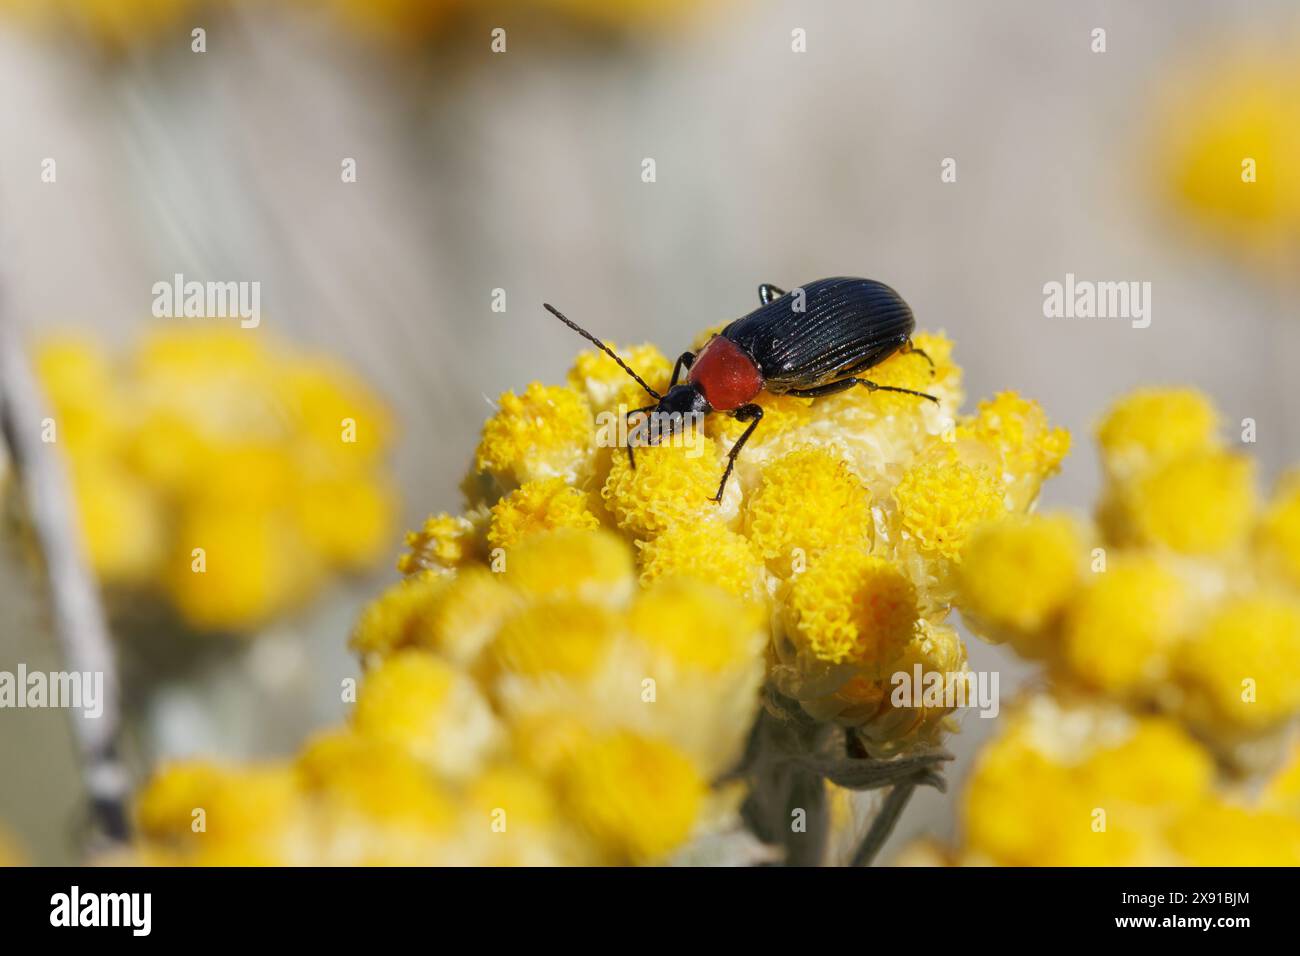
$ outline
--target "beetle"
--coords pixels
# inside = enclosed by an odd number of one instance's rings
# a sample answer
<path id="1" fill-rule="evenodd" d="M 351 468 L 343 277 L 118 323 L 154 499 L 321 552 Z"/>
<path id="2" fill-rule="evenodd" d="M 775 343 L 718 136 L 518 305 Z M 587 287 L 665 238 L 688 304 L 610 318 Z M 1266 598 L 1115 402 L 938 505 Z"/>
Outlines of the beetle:
<path id="1" fill-rule="evenodd" d="M 873 279 L 834 277 L 815 281 L 787 292 L 765 282 L 758 287 L 760 307 L 726 326 L 696 353 L 684 352 L 676 361 L 668 391 L 661 395 L 604 343 L 548 304 L 543 305 L 554 316 L 607 354 L 655 400 L 653 404 L 627 412 L 628 417 L 639 414 L 666 415 L 670 422 L 721 411 L 749 425 L 732 446 L 717 494 L 711 500 L 719 504 L 738 455 L 763 418 L 763 408 L 753 401 L 762 392 L 814 398 L 830 395 L 860 385 L 872 391 L 888 391 L 909 394 L 938 403 L 937 396 L 906 388 L 878 384 L 860 375 L 898 352 L 914 351 L 933 364 L 928 355 L 911 344 L 916 321 L 910 308 L 895 290 Z M 627 442 L 628 452 L 633 468 L 632 443 Z M 678 383 L 685 369 L 686 381 Z"/>

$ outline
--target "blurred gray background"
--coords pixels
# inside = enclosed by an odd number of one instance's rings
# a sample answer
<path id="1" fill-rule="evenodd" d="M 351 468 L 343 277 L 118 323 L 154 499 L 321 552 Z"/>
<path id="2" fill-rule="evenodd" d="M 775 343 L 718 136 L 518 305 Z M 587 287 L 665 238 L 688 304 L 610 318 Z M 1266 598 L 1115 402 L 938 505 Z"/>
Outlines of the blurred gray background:
<path id="1" fill-rule="evenodd" d="M 452 508 L 490 398 L 535 378 L 558 381 L 579 344 L 540 309 L 543 299 L 617 342 L 651 339 L 673 356 L 703 327 L 752 309 L 760 280 L 786 286 L 831 274 L 882 278 L 908 298 L 922 327 L 948 330 L 972 401 L 1010 387 L 1037 398 L 1077 439 L 1063 474 L 1047 485 L 1043 505 L 1086 509 L 1099 485 L 1088 430 L 1110 398 L 1139 383 L 1194 382 L 1215 396 L 1229 421 L 1258 420 L 1257 454 L 1267 479 L 1300 452 L 1295 375 L 1300 319 L 1294 293 L 1188 243 L 1160 209 L 1148 158 L 1151 95 L 1169 71 L 1237 44 L 1295 42 L 1300 19 L 1295 2 L 895 2 L 758 0 L 721 4 L 658 34 L 600 34 L 514 11 L 456 25 L 416 56 L 352 37 L 292 10 L 239 8 L 191 17 L 116 63 L 0 25 L 0 242 L 5 307 L 31 333 L 76 324 L 119 342 L 149 318 L 152 283 L 172 275 L 260 280 L 265 330 L 345 356 L 389 399 L 403 426 L 396 457 L 409 527 L 429 512 Z M 358 605 L 391 575 L 387 570 L 337 591 L 252 654 L 275 654 L 284 686 L 245 688 L 246 660 L 222 664 L 199 689 L 162 702 L 153 718 L 166 751 L 283 752 L 311 727 L 337 716 L 337 679 L 355 668 L 341 645 Z M 0 719 L 0 816 L 40 861 L 70 860 L 78 794 L 64 714 L 8 711 Z M 1083 278 L 1151 281 L 1154 321 L 1141 331 L 1120 320 L 1045 320 L 1042 287 L 1069 271 Z M 0 583 L 0 668 L 56 666 L 37 581 L 10 553 Z M 919 832 L 951 832 L 954 798 L 926 791 L 914 803 L 891 846 Z M 954 790 L 993 723 L 971 716 L 955 740 Z M 1004 694 L 1027 673 L 1007 653 L 972 642 L 973 667 L 1002 669 Z M 490 53 L 488 29 L 508 28 L 508 54 Z M 189 52 L 191 26 L 208 29 L 208 53 Z M 58 184 L 40 183 L 42 158 L 58 158 Z M 340 182 L 342 158 L 357 159 L 358 183 Z M 1092 28 L 1107 29 L 1108 52 L 1090 52 Z M 957 183 L 939 181 L 944 157 L 957 159 Z M 807 30 L 807 53 L 790 52 L 794 27 Z M 656 159 L 657 183 L 641 182 L 642 158 Z M 508 294 L 504 315 L 489 308 L 496 287 Z"/>

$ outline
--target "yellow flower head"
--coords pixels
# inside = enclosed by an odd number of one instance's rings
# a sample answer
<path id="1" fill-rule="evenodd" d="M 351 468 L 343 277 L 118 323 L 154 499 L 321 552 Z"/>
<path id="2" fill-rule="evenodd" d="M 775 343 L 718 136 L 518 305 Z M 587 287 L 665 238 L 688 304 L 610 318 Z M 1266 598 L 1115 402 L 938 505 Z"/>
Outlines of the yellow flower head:
<path id="1" fill-rule="evenodd" d="M 764 565 L 749 539 L 729 529 L 719 521 L 702 520 L 698 522 L 677 524 L 648 542 L 639 542 L 642 586 L 648 587 L 656 581 L 678 577 L 691 578 L 709 582 L 738 597 L 753 598 L 764 594 Z"/>
<path id="2" fill-rule="evenodd" d="M 827 551 L 791 582 L 785 604 L 784 621 L 787 633 L 796 644 L 816 660 L 833 664 L 848 662 L 873 670 L 877 676 L 894 663 L 911 638 L 918 615 L 915 588 L 893 563 L 866 553 L 859 548 L 844 547 Z"/>
<path id="3" fill-rule="evenodd" d="M 1245 457 L 1225 452 L 1208 452 L 1169 462 L 1137 478 L 1120 492 L 1123 513 L 1132 523 L 1132 531 L 1140 542 L 1160 544 L 1185 554 L 1212 554 L 1221 552 L 1241 542 L 1251 526 L 1256 506 L 1253 463 Z M 1114 518 L 1102 513 L 1113 538 L 1124 531 L 1115 529 Z"/>
<path id="4" fill-rule="evenodd" d="M 177 550 L 171 557 L 165 572 L 174 603 L 188 621 L 203 629 L 245 632 L 262 624 L 275 612 L 300 603 L 318 583 L 323 570 L 320 560 L 278 515 L 256 508 L 234 508 L 220 511 L 204 509 L 188 513 L 177 531 Z"/>
<path id="5" fill-rule="evenodd" d="M 391 655 L 367 675 L 360 689 L 352 724 L 363 735 L 390 742 L 407 750 L 411 755 L 450 778 L 464 777 L 473 771 L 495 739 L 496 729 L 486 704 L 469 678 L 441 659 L 420 650 L 404 650 Z"/>
<path id="6" fill-rule="evenodd" d="M 135 817 L 137 826 L 147 838 L 172 846 L 189 845 L 192 850 L 204 842 L 243 841 L 255 836 L 264 838 L 283 825 L 299 810 L 296 780 L 291 768 L 276 764 L 236 767 L 195 760 L 167 764 L 157 772 L 148 785 L 136 798 Z"/>
<path id="7" fill-rule="evenodd" d="M 427 765 L 419 760 L 407 749 L 388 738 L 367 735 L 351 729 L 337 729 L 323 732 L 307 742 L 295 763 L 305 791 L 324 799 L 332 811 L 385 823 L 397 824 L 422 830 L 449 831 L 456 821 L 456 806 Z"/>
<path id="8" fill-rule="evenodd" d="M 1029 700 L 1005 723 L 1003 731 L 980 754 L 967 787 L 962 810 L 968 853 L 974 861 L 1007 865 L 1149 865 L 1168 861 L 1162 826 L 1183 808 L 1194 804 L 1206 794 L 1214 771 L 1210 756 L 1175 725 L 1163 718 L 1132 718 L 1110 709 L 1059 703 L 1045 696 Z"/>
<path id="9" fill-rule="evenodd" d="M 1118 801 L 1155 808 L 1167 809 L 1190 805 L 1201 799 L 1210 789 L 1215 774 L 1212 757 L 1173 721 L 1160 716 L 1139 719 L 1125 738 L 1095 751 L 1079 767 L 1080 780 L 1084 785 Z"/>
<path id="10" fill-rule="evenodd" d="M 857 675 L 835 695 L 849 706 L 837 715 L 840 721 L 853 723 L 869 752 L 876 756 L 885 756 L 912 748 L 934 746 L 947 726 L 945 719 L 954 709 L 947 704 L 947 697 L 932 703 L 924 697 L 925 682 L 937 675 L 946 682 L 959 680 L 961 674 L 968 673 L 966 648 L 954 628 L 920 620 L 913 637 L 886 677 L 873 681 Z M 900 674 L 906 674 L 916 700 L 913 705 L 895 706 L 893 698 L 897 686 L 894 677 Z M 954 689 L 954 703 L 973 707 L 977 700 L 971 695 L 957 699 Z M 967 683 L 960 686 L 963 696 L 975 685 Z M 922 683 L 918 686 L 914 679 L 919 665 Z"/>
<path id="11" fill-rule="evenodd" d="M 660 582 L 639 594 L 629 610 L 629 629 L 633 635 L 677 666 L 709 673 L 719 673 L 734 667 L 745 667 L 756 661 L 766 640 L 765 621 L 761 606 L 754 603 L 741 601 L 697 580 L 677 578 Z"/>
<path id="12" fill-rule="evenodd" d="M 795 572 L 799 557 L 805 561 L 820 551 L 837 546 L 870 547 L 874 528 L 870 492 L 842 458 L 831 451 L 819 448 L 805 448 L 794 451 L 767 465 L 762 471 L 759 484 L 746 503 L 744 519 L 745 532 L 774 574 L 785 578 Z"/>
<path id="13" fill-rule="evenodd" d="M 1058 613 L 1076 587 L 1081 571 L 1083 541 L 1076 523 L 1066 516 L 1011 515 L 980 527 L 969 537 L 958 574 L 960 607 L 965 615 L 997 632 L 1012 632 L 1028 650 L 1029 637 Z"/>
<path id="14" fill-rule="evenodd" d="M 689 837 L 705 801 L 709 785 L 689 759 L 667 743 L 622 731 L 592 738 L 580 745 L 564 763 L 558 779 L 564 805 L 569 809 L 573 820 L 593 837 L 611 862 L 646 863 L 658 861 Z"/>
<path id="15" fill-rule="evenodd" d="M 363 656 L 380 655 L 419 643 L 419 632 L 424 628 L 426 610 L 450 584 L 454 578 L 432 575 L 400 580 L 390 587 L 364 609 L 350 636 L 350 647 Z"/>
<path id="16" fill-rule="evenodd" d="M 1016 507 L 1026 507 L 1034 501 L 1043 480 L 1058 471 L 1062 460 L 1069 451 L 1071 434 L 1063 428 L 1052 428 L 1041 406 L 1036 402 L 1022 397 L 1015 392 L 1007 391 L 997 394 L 993 399 L 980 402 L 975 416 L 956 430 L 959 438 L 969 436 L 995 450 L 1001 458 L 1003 477 L 1015 500 Z"/>
<path id="17" fill-rule="evenodd" d="M 620 402 L 627 399 L 627 387 L 632 385 L 640 399 L 635 407 L 646 404 L 649 400 L 634 380 L 602 351 L 590 349 L 579 353 L 566 377 L 569 386 L 585 394 L 591 408 L 598 412 L 615 410 Z M 655 345 L 647 343 L 620 349 L 608 341 L 607 343 L 618 355 L 649 384 L 661 393 L 666 392 L 673 365 Z"/>
<path id="18" fill-rule="evenodd" d="M 499 631 L 489 651 L 497 669 L 530 678 L 549 676 L 582 679 L 590 678 L 605 661 L 611 647 L 623 630 L 620 616 L 599 605 L 564 598 L 542 601 L 525 608 L 506 620 Z"/>
<path id="19" fill-rule="evenodd" d="M 937 454 L 931 454 L 908 470 L 892 491 L 903 531 L 914 541 L 919 550 L 957 561 L 971 532 L 982 522 L 1005 514 L 1002 484 L 987 464 L 979 463 L 967 464 L 960 459 L 955 449 L 946 446 Z"/>
<path id="20" fill-rule="evenodd" d="M 362 472 L 344 475 L 332 474 L 301 482 L 294 505 L 295 516 L 306 542 L 328 563 L 342 568 L 363 569 L 375 563 L 391 547 L 390 532 L 394 523 L 396 495 L 391 487 Z"/>
<path id="21" fill-rule="evenodd" d="M 1189 601 L 1183 583 L 1161 563 L 1148 557 L 1120 557 L 1111 562 L 1106 572 L 1093 575 L 1069 606 L 1063 631 L 1061 652 L 1067 671 L 1086 684 L 1111 693 L 1125 693 L 1148 687 L 1164 675 L 1167 655 L 1185 623 Z"/>
<path id="22" fill-rule="evenodd" d="M 1162 121 L 1156 125 L 1156 165 L 1159 190 L 1167 193 L 1172 207 L 1209 239 L 1235 251 L 1244 251 L 1253 264 L 1269 261 L 1268 252 L 1284 258 L 1300 238 L 1300 188 L 1288 173 L 1300 160 L 1300 79 L 1296 76 L 1294 50 L 1249 48 L 1224 56 L 1218 49 L 1196 59 L 1195 74 L 1175 76 L 1162 106 Z"/>
<path id="23" fill-rule="evenodd" d="M 559 477 L 527 482 L 492 506 L 487 541 L 490 548 L 512 548 L 528 535 L 561 528 L 597 529 L 601 524 L 588 506 L 588 497 L 584 492 L 565 483 Z"/>
<path id="24" fill-rule="evenodd" d="M 508 391 L 499 397 L 499 410 L 485 424 L 476 456 L 476 468 L 491 475 L 505 491 L 529 481 L 553 477 L 574 481 L 590 472 L 594 450 L 594 424 L 591 408 L 583 395 L 571 387 L 547 386 L 534 382 L 520 395 Z"/>
<path id="25" fill-rule="evenodd" d="M 530 597 L 576 596 L 591 602 L 615 606 L 625 603 L 635 587 L 631 549 L 610 532 L 560 529 L 530 536 L 505 555 L 504 581 Z"/>
<path id="26" fill-rule="evenodd" d="M 398 559 L 397 568 L 403 574 L 413 574 L 427 570 L 441 570 L 457 568 L 473 558 L 479 550 L 474 524 L 465 517 L 443 513 L 427 518 L 419 531 L 407 532 L 405 542 L 409 551 Z"/>
<path id="27" fill-rule="evenodd" d="M 1246 732 L 1260 731 L 1280 723 L 1300 710 L 1300 603 L 1290 597 L 1256 594 L 1229 601 L 1218 607 L 1179 652 L 1175 661 L 1175 677 L 1187 692 L 1189 716 L 1198 723 Z"/>
<path id="28" fill-rule="evenodd" d="M 610 472 L 602 491 L 602 497 L 619 528 L 636 539 L 649 539 L 677 524 L 715 518 L 725 519 L 735 514 L 740 483 L 729 481 L 722 506 L 712 501 L 722 477 L 723 469 L 716 445 L 700 433 L 693 431 L 693 437 L 635 449 L 635 469 L 620 448 L 612 457 Z"/>
<path id="29" fill-rule="evenodd" d="M 1129 393 L 1111 406 L 1097 428 L 1097 438 L 1106 467 L 1114 476 L 1126 477 L 1140 470 L 1214 448 L 1219 420 L 1214 406 L 1203 393 L 1191 388 L 1142 388 Z"/>

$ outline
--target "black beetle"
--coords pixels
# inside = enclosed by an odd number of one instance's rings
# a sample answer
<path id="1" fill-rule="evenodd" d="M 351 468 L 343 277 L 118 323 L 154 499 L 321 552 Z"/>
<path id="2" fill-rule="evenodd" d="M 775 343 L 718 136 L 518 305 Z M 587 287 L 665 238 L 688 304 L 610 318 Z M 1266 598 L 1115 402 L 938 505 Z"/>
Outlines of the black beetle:
<path id="1" fill-rule="evenodd" d="M 910 344 L 916 321 L 908 305 L 891 287 L 871 279 L 836 277 L 814 281 L 787 293 L 767 283 L 759 285 L 760 308 L 730 323 L 697 353 L 685 352 L 676 361 L 668 393 L 660 395 L 600 340 L 546 303 L 545 308 L 616 361 L 656 402 L 627 414 L 671 415 L 670 422 L 723 410 L 739 421 L 750 423 L 731 449 L 715 501 L 719 503 L 738 454 L 763 418 L 763 408 L 752 400 L 762 391 L 813 398 L 829 395 L 861 384 L 870 390 L 900 392 L 939 402 L 935 396 L 915 390 L 879 384 L 857 376 L 901 350 L 913 351 L 929 360 L 929 356 Z M 678 384 L 683 368 L 689 372 L 686 382 Z"/>

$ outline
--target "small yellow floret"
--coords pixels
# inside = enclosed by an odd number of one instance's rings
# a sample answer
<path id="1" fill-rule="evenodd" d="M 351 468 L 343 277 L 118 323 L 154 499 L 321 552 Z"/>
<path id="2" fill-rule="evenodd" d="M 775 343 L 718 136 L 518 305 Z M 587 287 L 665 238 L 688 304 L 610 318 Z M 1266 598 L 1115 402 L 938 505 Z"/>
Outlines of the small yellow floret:
<path id="1" fill-rule="evenodd" d="M 963 613 L 996 628 L 1007 628 L 1026 634 L 1036 631 L 1060 610 L 1077 584 L 1081 569 L 1082 539 L 1076 523 L 1066 516 L 1011 515 L 978 528 L 970 537 L 964 551 L 959 575 L 960 603 Z"/>
<path id="2" fill-rule="evenodd" d="M 1136 479 L 1121 495 L 1124 506 L 1141 541 L 1162 544 L 1177 551 L 1190 554 L 1212 554 L 1221 552 L 1241 541 L 1250 527 L 1256 508 L 1253 462 L 1243 456 L 1222 452 L 1211 452 L 1171 461 Z"/>
<path id="3" fill-rule="evenodd" d="M 648 398 L 637 383 L 605 353 L 595 349 L 589 349 L 578 354 L 567 375 L 568 384 L 585 394 L 592 409 L 598 412 L 609 410 L 617 406 L 629 384 L 633 386 L 641 400 L 636 407 L 648 403 Z M 673 365 L 655 345 L 648 343 L 622 348 L 606 342 L 621 358 L 649 384 L 662 393 L 666 391 L 671 376 Z"/>
<path id="4" fill-rule="evenodd" d="M 955 450 L 929 457 L 908 470 L 893 490 L 903 529 L 916 543 L 920 550 L 958 561 L 971 532 L 982 522 L 1005 514 L 1002 484 L 990 468 L 982 463 L 967 464 L 958 459 Z"/>
<path id="5" fill-rule="evenodd" d="M 444 660 L 422 650 L 399 650 L 369 672 L 361 686 L 353 716 L 353 726 L 363 735 L 392 742 L 424 763 L 450 776 L 460 777 L 476 768 L 480 754 L 494 734 L 487 708 L 470 679 Z"/>
<path id="6" fill-rule="evenodd" d="M 397 568 L 401 573 L 410 575 L 427 570 L 441 570 L 459 567 L 474 556 L 478 549 L 473 524 L 465 517 L 441 513 L 427 518 L 419 531 L 408 532 L 404 540 L 410 551 L 398 559 Z"/>
<path id="7" fill-rule="evenodd" d="M 619 616 L 601 606 L 570 599 L 557 599 L 539 602 L 513 615 L 504 622 L 489 650 L 494 662 L 500 669 L 526 677 L 549 675 L 576 678 L 590 677 L 600 667 L 623 627 Z"/>
<path id="8" fill-rule="evenodd" d="M 1260 730 L 1276 725 L 1300 710 L 1300 603 L 1285 597 L 1260 594 L 1229 601 L 1217 608 L 1198 633 L 1191 637 L 1176 658 L 1176 676 L 1191 696 L 1192 715 L 1203 722 L 1226 723 L 1229 727 L 1247 731 Z"/>
<path id="9" fill-rule="evenodd" d="M 601 530 L 560 529 L 530 536 L 505 556 L 504 582 L 531 597 L 576 596 L 592 602 L 618 606 L 625 602 L 635 588 L 631 549 L 614 534 Z"/>
<path id="10" fill-rule="evenodd" d="M 1212 403 L 1203 393 L 1191 388 L 1141 388 L 1128 394 L 1113 404 L 1097 428 L 1097 437 L 1106 465 L 1114 472 L 1124 475 L 1135 470 L 1212 449 L 1219 417 Z"/>
<path id="11" fill-rule="evenodd" d="M 858 676 L 842 688 L 838 695 L 853 706 L 872 708 L 857 729 L 872 755 L 881 756 L 935 744 L 945 728 L 945 718 L 955 709 L 948 705 L 947 687 L 953 686 L 952 700 L 956 706 L 976 707 L 975 685 L 959 676 L 968 672 L 966 649 L 960 636 L 954 628 L 920 620 L 912 639 L 887 676 L 874 681 Z M 914 699 L 907 706 L 894 706 L 893 699 L 897 674 L 907 674 Z M 944 695 L 926 699 L 926 684 L 937 679 L 943 681 Z M 915 681 L 918 664 L 922 677 L 919 686 Z M 851 711 L 841 715 L 846 719 L 854 716 Z"/>
<path id="12" fill-rule="evenodd" d="M 689 438 L 651 447 L 640 447 L 635 450 L 635 468 L 631 467 L 621 448 L 612 456 L 610 473 L 602 490 L 602 496 L 621 530 L 639 539 L 649 539 L 678 523 L 698 521 L 718 514 L 719 506 L 712 501 L 722 477 L 722 469 L 714 443 L 699 431 L 692 431 Z M 733 477 L 728 489 L 728 497 L 735 492 L 738 484 Z"/>
<path id="13" fill-rule="evenodd" d="M 677 524 L 648 542 L 640 542 L 641 584 L 646 587 L 659 580 L 677 577 L 691 578 L 709 582 L 738 597 L 751 598 L 763 594 L 763 563 L 748 538 L 726 528 L 720 521 L 702 520 L 698 522 Z"/>
<path id="14" fill-rule="evenodd" d="M 579 747 L 565 763 L 559 781 L 563 803 L 577 824 L 592 835 L 613 863 L 650 863 L 658 860 L 689 838 L 707 795 L 708 784 L 689 758 L 667 743 L 622 732 L 596 738 Z"/>
<path id="15" fill-rule="evenodd" d="M 1182 583 L 1158 561 L 1146 557 L 1117 558 L 1104 573 L 1094 574 L 1070 605 L 1064 627 L 1062 651 L 1064 664 L 1074 676 L 1087 684 L 1109 692 L 1120 693 L 1136 689 L 1163 676 L 1167 653 L 1179 636 L 1187 611 L 1188 596 Z"/>
<path id="16" fill-rule="evenodd" d="M 795 571 L 797 557 L 808 559 L 818 552 L 836 546 L 869 547 L 874 533 L 870 491 L 850 469 L 847 463 L 832 451 L 819 448 L 804 448 L 792 452 L 770 463 L 763 469 L 758 486 L 747 501 L 745 509 L 745 531 L 774 574 L 785 578 Z"/>
<path id="17" fill-rule="evenodd" d="M 837 664 L 846 661 L 879 671 L 892 665 L 911 639 L 918 616 L 915 587 L 893 563 L 858 549 L 845 547 L 827 551 L 792 581 L 784 611 L 786 630 L 796 643 L 819 661 Z"/>
<path id="18" fill-rule="evenodd" d="M 457 673 L 449 664 L 425 652 L 407 649 L 392 655 L 366 674 L 359 693 L 353 717 L 355 727 L 364 734 L 400 742 L 438 731 L 446 718 Z"/>
<path id="19" fill-rule="evenodd" d="M 590 405 L 580 392 L 567 386 L 546 386 L 534 381 L 521 396 L 509 391 L 499 397 L 499 411 L 485 423 L 476 456 L 477 470 L 492 473 L 507 489 L 540 478 L 562 477 L 572 482 L 588 471 L 594 450 L 594 421 Z"/>
<path id="20" fill-rule="evenodd" d="M 296 781 L 291 768 L 276 764 L 228 767 L 195 759 L 166 765 L 157 772 L 137 797 L 135 807 L 136 822 L 141 833 L 150 839 L 171 844 L 204 840 L 245 840 L 256 834 L 264 834 L 283 823 L 297 808 Z"/>
<path id="21" fill-rule="evenodd" d="M 446 831 L 456 823 L 456 808 L 431 771 L 404 748 L 385 738 L 366 735 L 348 727 L 322 732 L 307 742 L 298 757 L 296 766 L 305 789 L 322 797 L 331 809 L 348 814 L 357 814 L 370 821 L 396 824 L 437 831 Z"/>
<path id="22" fill-rule="evenodd" d="M 979 403 L 977 413 L 969 424 L 957 430 L 959 437 L 968 432 L 975 439 L 998 451 L 1002 459 L 1004 472 L 1009 482 L 1027 478 L 1039 482 L 1058 471 L 1060 464 L 1070 447 L 1070 433 L 1064 428 L 1052 428 L 1043 409 L 1037 402 L 1022 397 L 1014 391 L 1003 391 L 993 398 Z"/>
<path id="23" fill-rule="evenodd" d="M 701 581 L 678 578 L 660 582 L 639 594 L 629 610 L 629 628 L 636 637 L 678 665 L 711 673 L 719 673 L 729 668 L 747 666 L 755 661 L 766 640 L 765 618 L 760 605 L 739 600 Z"/>
<path id="24" fill-rule="evenodd" d="M 562 478 L 550 478 L 525 483 L 492 506 L 487 538 L 489 548 L 512 548 L 528 535 L 560 528 L 594 529 L 599 527 L 599 521 L 589 508 L 587 495 L 579 489 L 569 486 Z"/>
<path id="25" fill-rule="evenodd" d="M 1215 768 L 1212 756 L 1175 722 L 1163 717 L 1140 718 L 1128 737 L 1114 746 L 1098 750 L 1079 766 L 1078 772 L 1086 787 L 1107 796 L 1111 800 L 1166 810 L 1188 805 L 1204 797 L 1214 782 Z"/>

